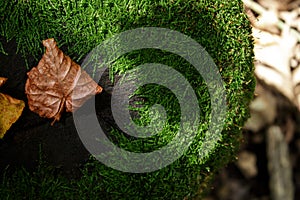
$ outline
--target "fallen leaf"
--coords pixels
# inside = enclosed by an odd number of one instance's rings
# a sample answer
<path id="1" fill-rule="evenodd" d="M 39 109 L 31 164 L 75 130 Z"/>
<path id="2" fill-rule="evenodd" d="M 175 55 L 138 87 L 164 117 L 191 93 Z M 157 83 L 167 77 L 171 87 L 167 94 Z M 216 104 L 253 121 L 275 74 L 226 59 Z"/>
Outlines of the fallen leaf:
<path id="1" fill-rule="evenodd" d="M 0 78 L 0 87 L 6 82 L 7 78 L 1 77 Z"/>
<path id="2" fill-rule="evenodd" d="M 55 121 L 59 121 L 61 114 L 65 109 L 68 112 L 73 112 L 81 106 L 92 96 L 101 92 L 102 92 L 102 88 L 83 70 L 81 69 L 79 65 L 72 61 L 70 57 L 65 55 L 58 47 L 54 39 L 51 38 L 43 41 L 43 45 L 46 47 L 46 51 L 36 67 L 33 67 L 30 72 L 27 73 L 28 77 L 25 87 L 25 91 L 28 99 L 28 103 L 30 110 L 38 114 L 42 117 L 50 118 L 54 118 L 52 125 L 53 125 Z"/>
<path id="3" fill-rule="evenodd" d="M 291 8 L 292 6 L 292 2 L 295 0 L 258 0 L 259 3 L 263 6 L 269 10 L 287 10 Z"/>
<path id="4" fill-rule="evenodd" d="M 256 93 L 256 98 L 251 102 L 250 107 L 251 116 L 247 121 L 244 127 L 245 129 L 250 130 L 254 132 L 257 132 L 268 125 L 273 123 L 277 115 L 277 106 L 276 97 L 272 93 L 267 90 L 264 89 L 261 84 L 257 84 L 255 89 Z"/>
<path id="5" fill-rule="evenodd" d="M 0 139 L 2 139 L 7 131 L 11 126 L 12 124 L 16 122 L 19 117 L 20 117 L 25 106 L 25 103 L 21 100 L 16 99 L 8 95 L 0 93 Z M 1 86 L 5 83 L 7 79 L 2 77 L 0 77 L 0 86 Z"/>
<path id="6" fill-rule="evenodd" d="M 297 43 L 297 39 L 292 34 L 289 27 L 284 27 L 282 31 L 280 36 L 263 31 L 253 28 L 253 35 L 255 39 L 255 45 L 254 49 L 256 62 L 255 65 L 255 74 L 258 79 L 273 87 L 282 94 L 290 100 L 293 104 L 298 105 L 294 91 L 294 79 L 291 69 L 290 65 L 290 61 L 293 56 L 292 51 L 295 47 Z"/>
<path id="7" fill-rule="evenodd" d="M 255 154 L 250 152 L 251 151 L 241 151 L 238 156 L 238 160 L 236 163 L 238 167 L 246 178 L 248 179 L 252 178 L 256 176 L 258 172 L 256 164 L 257 160 L 257 158 Z"/>

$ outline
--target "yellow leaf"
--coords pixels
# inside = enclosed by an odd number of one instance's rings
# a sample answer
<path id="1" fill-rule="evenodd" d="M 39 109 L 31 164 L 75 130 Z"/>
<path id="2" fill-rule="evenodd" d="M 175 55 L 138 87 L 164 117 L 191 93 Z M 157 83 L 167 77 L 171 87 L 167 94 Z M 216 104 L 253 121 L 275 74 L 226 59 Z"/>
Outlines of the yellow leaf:
<path id="1" fill-rule="evenodd" d="M 2 139 L 5 134 L 12 124 L 16 122 L 19 117 L 20 117 L 25 106 L 25 103 L 21 100 L 16 99 L 8 95 L 0 93 L 0 139 Z M 4 78 L 0 77 L 0 86 L 4 84 L 6 80 L 6 78 Z"/>

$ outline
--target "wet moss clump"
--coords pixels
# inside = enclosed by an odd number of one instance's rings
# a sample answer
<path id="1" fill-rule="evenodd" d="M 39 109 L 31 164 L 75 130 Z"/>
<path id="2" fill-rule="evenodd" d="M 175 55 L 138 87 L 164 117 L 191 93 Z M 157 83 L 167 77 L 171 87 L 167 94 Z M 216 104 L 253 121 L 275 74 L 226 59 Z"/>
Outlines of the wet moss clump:
<path id="1" fill-rule="evenodd" d="M 123 74 L 139 65 L 146 63 L 160 63 L 171 66 L 182 74 L 186 78 L 195 92 L 201 112 L 199 128 L 194 140 L 186 152 L 181 157 L 171 164 L 157 171 L 145 173 L 130 173 L 118 171 L 96 161 L 89 161 L 84 169 L 82 179 L 74 181 L 68 181 L 62 176 L 47 175 L 36 173 L 29 175 L 23 171 L 1 183 L 0 196 L 5 196 L 9 190 L 13 188 L 15 192 L 8 195 L 16 199 L 28 196 L 35 198 L 49 198 L 54 196 L 63 199 L 84 199 L 88 198 L 107 199 L 179 199 L 200 197 L 208 187 L 213 176 L 219 169 L 235 159 L 241 137 L 241 130 L 249 115 L 249 103 L 252 98 L 255 85 L 253 61 L 253 44 L 250 25 L 243 11 L 243 6 L 241 0 L 163 0 L 159 1 L 149 0 L 82 0 L 74 1 L 52 0 L 36 0 L 20 1 L 2 0 L 0 4 L 0 35 L 8 40 L 16 40 L 18 47 L 18 52 L 23 55 L 25 60 L 30 56 L 38 60 L 44 51 L 42 46 L 41 41 L 47 38 L 55 38 L 61 48 L 74 60 L 81 63 L 86 55 L 95 47 L 114 35 L 124 31 L 142 27 L 155 27 L 166 28 L 180 32 L 190 37 L 199 43 L 210 55 L 218 68 L 225 85 L 227 110 L 225 122 L 222 128 L 222 136 L 213 150 L 204 159 L 199 159 L 199 155 L 207 150 L 201 144 L 210 125 L 211 102 L 206 83 L 193 66 L 181 57 L 165 51 L 154 49 L 142 49 L 124 55 L 114 62 L 110 68 L 110 76 Z M 135 120 L 136 124 L 147 125 L 153 117 L 149 109 L 152 105 L 159 104 L 165 108 L 167 115 L 167 128 L 155 136 L 146 141 L 142 139 L 133 139 L 114 127 L 109 132 L 111 140 L 118 146 L 129 151 L 138 152 L 148 152 L 162 147 L 172 140 L 180 122 L 180 105 L 171 91 L 158 85 L 149 84 L 139 89 L 135 94 L 145 100 L 143 106 L 130 108 L 139 114 Z M 45 180 L 49 176 L 49 180 L 54 181 L 53 187 Z M 33 66 L 27 66 L 29 70 Z"/>

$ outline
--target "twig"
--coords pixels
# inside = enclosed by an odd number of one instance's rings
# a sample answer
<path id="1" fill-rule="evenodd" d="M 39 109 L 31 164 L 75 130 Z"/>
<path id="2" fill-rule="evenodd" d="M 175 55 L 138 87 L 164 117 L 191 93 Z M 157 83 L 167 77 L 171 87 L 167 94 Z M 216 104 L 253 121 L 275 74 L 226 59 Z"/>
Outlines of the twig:
<path id="1" fill-rule="evenodd" d="M 245 6 L 248 7 L 255 12 L 260 15 L 268 11 L 264 8 L 260 5 L 252 0 L 242 0 Z M 283 23 L 285 22 L 277 18 L 277 27 L 281 30 L 282 30 L 289 25 Z M 292 35 L 296 37 L 300 43 L 300 34 L 297 30 L 290 28 L 289 28 Z"/>
<path id="2" fill-rule="evenodd" d="M 271 195 L 273 200 L 283 200 L 281 199 L 290 200 L 294 200 L 294 188 L 292 178 L 292 168 L 290 162 L 288 150 L 288 146 L 284 138 L 283 134 L 278 126 L 271 126 L 267 132 L 267 146 L 268 166 L 270 177 L 270 184 Z"/>

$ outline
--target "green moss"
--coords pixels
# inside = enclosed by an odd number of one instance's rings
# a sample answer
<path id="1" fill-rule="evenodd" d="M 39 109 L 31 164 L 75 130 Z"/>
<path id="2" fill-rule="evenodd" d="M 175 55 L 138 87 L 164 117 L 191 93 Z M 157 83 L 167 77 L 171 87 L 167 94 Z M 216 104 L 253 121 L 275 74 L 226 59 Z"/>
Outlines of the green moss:
<path id="1" fill-rule="evenodd" d="M 24 57 L 33 56 L 37 59 L 43 52 L 41 41 L 46 38 L 54 37 L 65 52 L 78 62 L 96 46 L 106 39 L 117 33 L 139 27 L 162 27 L 176 30 L 191 37 L 204 47 L 219 68 L 223 79 L 226 84 L 227 102 L 228 106 L 226 122 L 222 134 L 222 139 L 218 144 L 216 149 L 204 160 L 198 160 L 198 154 L 206 149 L 200 148 L 204 132 L 209 127 L 210 99 L 206 86 L 201 77 L 187 62 L 175 55 L 162 51 L 146 49 L 130 53 L 117 60 L 111 69 L 112 73 L 122 73 L 142 63 L 161 63 L 172 67 L 181 72 L 191 84 L 199 100 L 199 104 L 202 114 L 200 127 L 195 140 L 185 155 L 170 165 L 158 171 L 142 174 L 134 174 L 119 172 L 94 161 L 88 164 L 91 169 L 86 171 L 81 180 L 70 184 L 62 178 L 52 180 L 65 190 L 58 189 L 60 198 L 79 199 L 97 198 L 102 199 L 180 199 L 201 195 L 214 173 L 228 162 L 234 160 L 241 136 L 241 129 L 245 121 L 249 116 L 249 110 L 248 106 L 253 94 L 255 83 L 253 73 L 253 46 L 250 25 L 244 13 L 241 1 L 237 0 L 163 0 L 159 1 L 139 0 L 81 0 L 75 1 L 53 0 L 49 1 L 43 0 L 13 1 L 6 0 L 0 2 L 0 34 L 8 40 L 15 39 L 18 45 L 18 50 Z M 118 141 L 118 145 L 128 150 L 139 152 L 144 152 L 163 146 L 171 140 L 178 124 L 179 109 L 177 100 L 171 93 L 160 87 L 152 85 L 141 89 L 138 94 L 147 99 L 148 107 L 158 102 L 164 105 L 166 109 L 174 111 L 168 114 L 168 129 L 147 141 L 141 140 L 132 141 L 116 130 L 111 131 L 111 137 Z M 26 195 L 34 195 L 41 198 L 40 184 L 34 184 L 25 188 Z M 136 123 L 145 124 L 149 123 L 149 110 L 146 106 L 138 111 L 143 115 Z M 3 191 L 15 184 L 8 182 L 1 185 Z M 22 181 L 15 177 L 14 181 L 20 181 L 24 186 L 31 183 Z M 33 182 L 38 174 L 28 179 Z M 53 192 L 49 192 L 46 196 L 50 197 Z"/>

